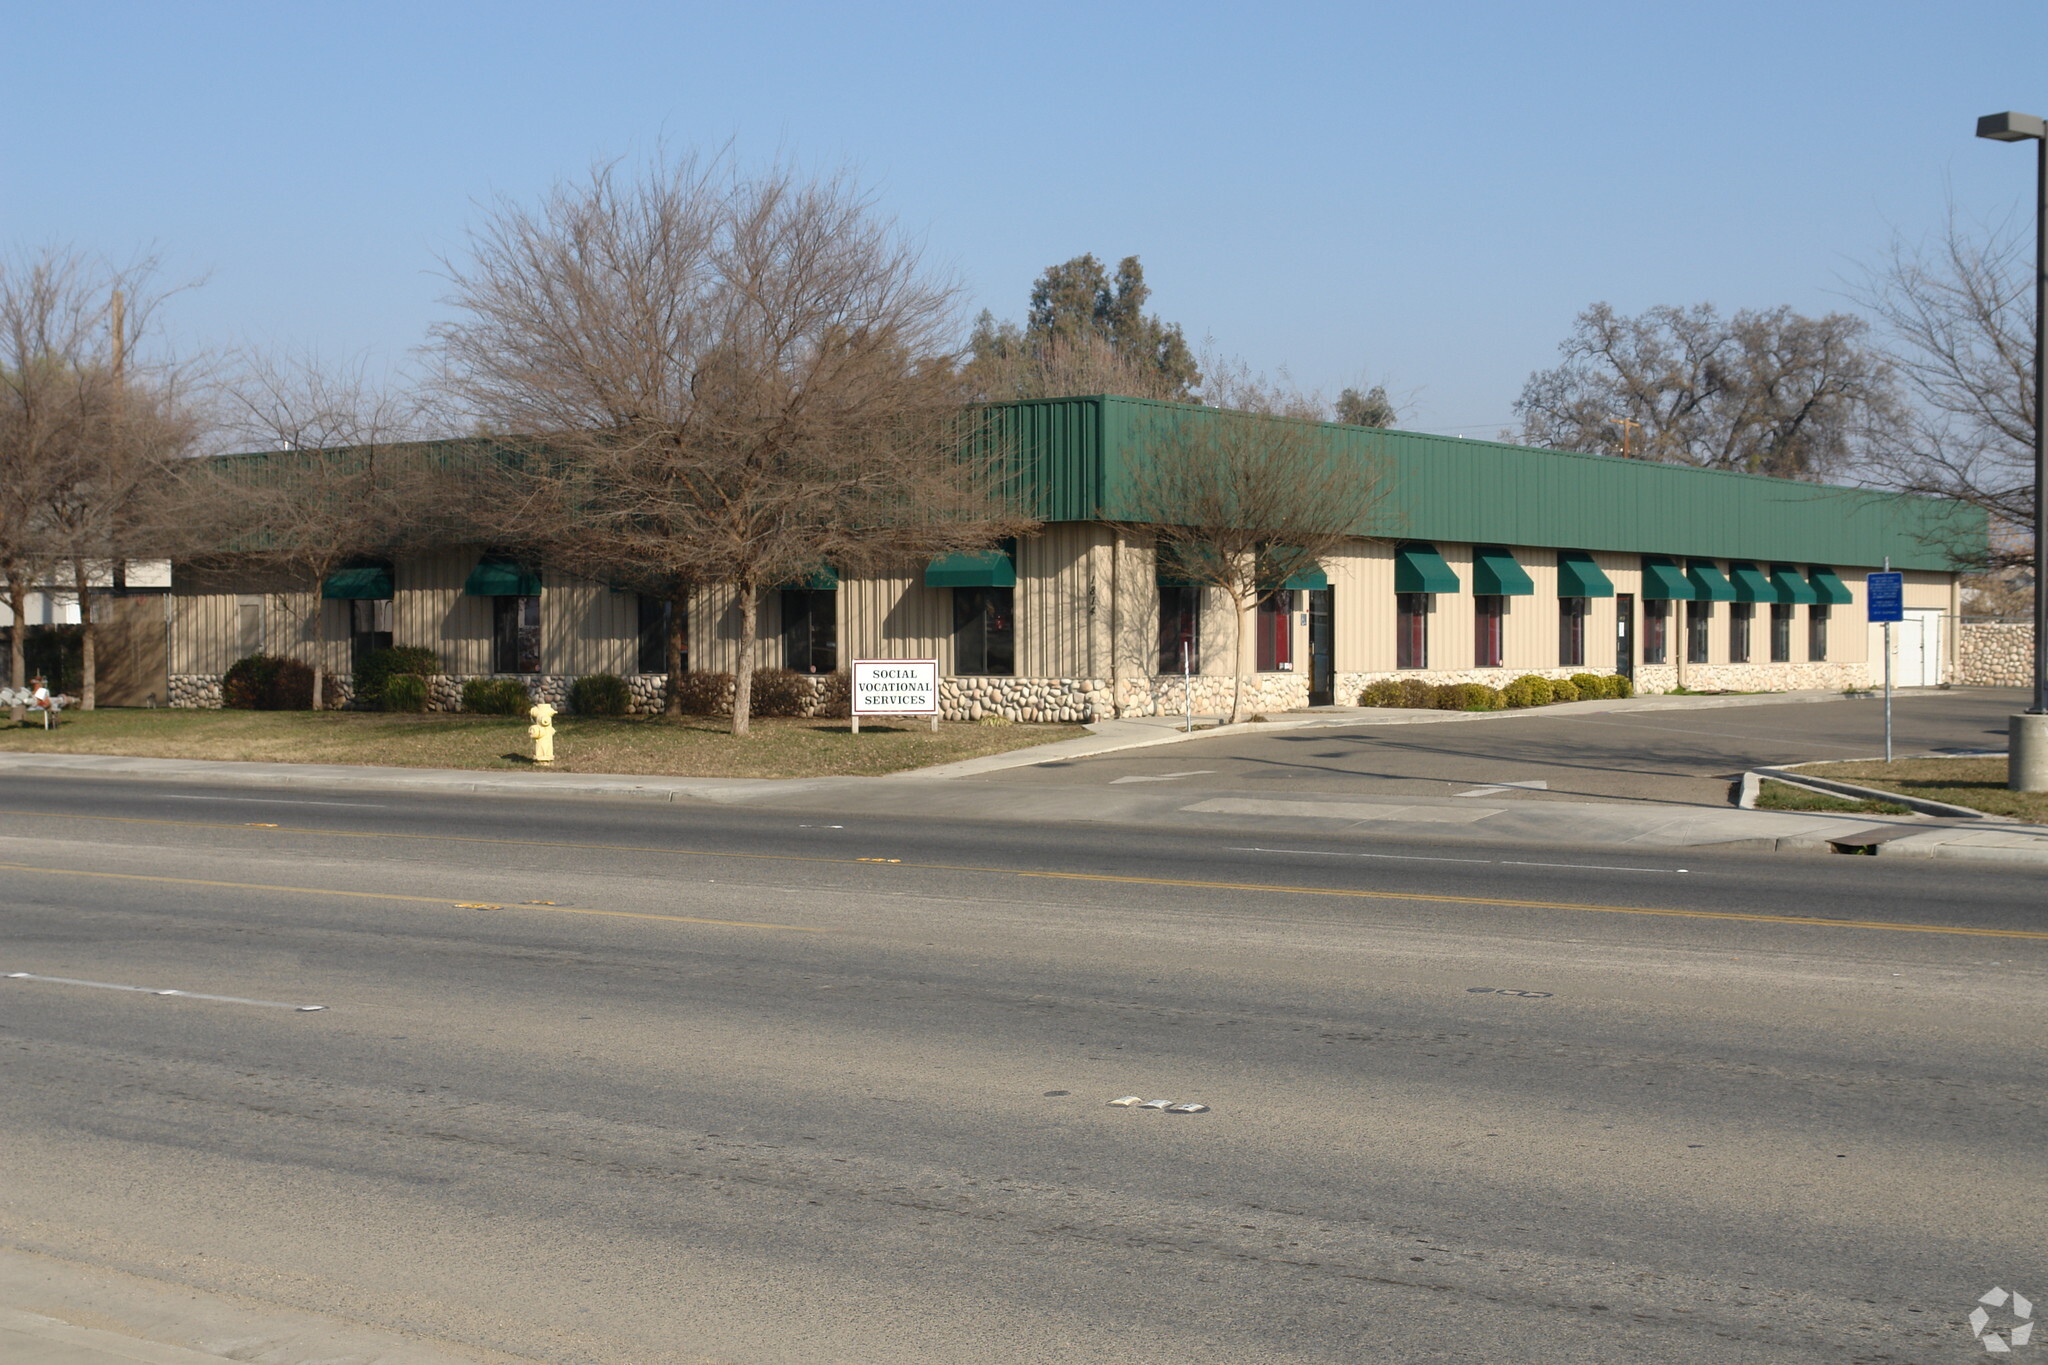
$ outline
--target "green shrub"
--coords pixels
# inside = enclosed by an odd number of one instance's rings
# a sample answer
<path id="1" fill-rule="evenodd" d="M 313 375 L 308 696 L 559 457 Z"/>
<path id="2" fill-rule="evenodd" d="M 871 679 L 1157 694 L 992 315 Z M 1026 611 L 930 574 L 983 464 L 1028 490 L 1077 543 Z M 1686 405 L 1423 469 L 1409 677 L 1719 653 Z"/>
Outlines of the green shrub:
<path id="1" fill-rule="evenodd" d="M 1574 702 L 1581 699 L 1579 691 L 1575 683 L 1568 679 L 1551 680 L 1551 702 L 1556 703 Z"/>
<path id="2" fill-rule="evenodd" d="M 1419 678 L 1405 677 L 1394 680 L 1401 691 L 1402 698 L 1398 705 L 1412 709 L 1434 709 L 1436 685 Z"/>
<path id="3" fill-rule="evenodd" d="M 1505 706 L 1512 708 L 1540 707 L 1549 704 L 1552 699 L 1552 684 L 1550 680 L 1536 675 L 1521 675 L 1501 689 Z"/>
<path id="4" fill-rule="evenodd" d="M 1624 676 L 1616 674 L 1610 680 L 1610 696 L 1619 699 L 1627 699 L 1635 696 L 1635 689 L 1632 680 Z"/>
<path id="5" fill-rule="evenodd" d="M 1461 709 L 1462 694 L 1459 692 L 1460 684 L 1452 683 L 1431 684 L 1428 704 L 1431 709 L 1452 710 Z"/>
<path id="6" fill-rule="evenodd" d="M 578 715 L 608 717 L 624 716 L 630 710 L 632 698 L 630 689 L 623 679 L 608 673 L 583 675 L 574 681 L 569 690 L 569 710 Z"/>
<path id="7" fill-rule="evenodd" d="M 724 673 L 702 672 L 686 672 L 675 682 L 683 714 L 713 716 L 730 714 L 734 683 L 732 675 Z"/>
<path id="8" fill-rule="evenodd" d="M 430 678 L 442 672 L 439 656 L 431 649 L 420 647 L 395 647 L 370 651 L 355 665 L 352 684 L 355 705 L 368 708 L 402 710 L 384 705 L 384 692 L 387 681 L 394 676 L 409 675 Z"/>
<path id="9" fill-rule="evenodd" d="M 534 703 L 525 685 L 515 678 L 475 678 L 464 682 L 461 693 L 461 706 L 464 711 L 483 715 L 524 716 Z"/>
<path id="10" fill-rule="evenodd" d="M 809 676 L 783 668 L 756 669 L 752 675 L 749 713 L 756 718 L 787 718 L 802 717 L 810 711 L 814 692 Z"/>
<path id="11" fill-rule="evenodd" d="M 1439 709 L 1466 711 L 1491 711 L 1503 709 L 1505 703 L 1502 690 L 1488 685 L 1474 682 L 1444 684 L 1440 690 Z"/>
<path id="12" fill-rule="evenodd" d="M 314 675 L 310 667 L 299 661 L 282 657 L 254 654 L 236 661 L 224 675 L 222 688 L 223 704 L 226 708 L 273 711 L 311 709 Z"/>
<path id="13" fill-rule="evenodd" d="M 1399 707 L 1405 704 L 1405 694 L 1398 679 L 1379 679 L 1368 684 L 1360 694 L 1357 704 L 1362 707 Z"/>
<path id="14" fill-rule="evenodd" d="M 388 675 L 382 682 L 379 690 L 378 705 L 382 711 L 397 713 L 421 713 L 428 709 L 430 690 L 427 679 L 416 674 L 401 673 Z"/>
<path id="15" fill-rule="evenodd" d="M 1611 695 L 1608 676 L 1582 672 L 1573 675 L 1570 681 L 1577 688 L 1580 700 L 1602 699 Z"/>

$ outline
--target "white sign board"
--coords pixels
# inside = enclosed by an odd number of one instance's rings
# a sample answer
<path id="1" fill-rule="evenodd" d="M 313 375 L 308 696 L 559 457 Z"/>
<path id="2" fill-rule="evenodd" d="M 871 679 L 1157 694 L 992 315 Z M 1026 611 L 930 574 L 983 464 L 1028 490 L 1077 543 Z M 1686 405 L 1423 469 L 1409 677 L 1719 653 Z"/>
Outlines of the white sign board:
<path id="1" fill-rule="evenodd" d="M 857 716 L 884 716 L 937 715 L 939 711 L 937 660 L 857 660 L 852 663 L 852 715 Z"/>

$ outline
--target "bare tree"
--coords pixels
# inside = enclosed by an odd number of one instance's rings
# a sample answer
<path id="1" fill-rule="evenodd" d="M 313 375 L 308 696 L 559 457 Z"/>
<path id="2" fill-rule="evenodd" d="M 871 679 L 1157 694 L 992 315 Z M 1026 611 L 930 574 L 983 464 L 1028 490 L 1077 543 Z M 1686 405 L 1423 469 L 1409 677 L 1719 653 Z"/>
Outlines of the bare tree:
<path id="1" fill-rule="evenodd" d="M 220 435 L 263 454 L 212 459 L 186 467 L 176 501 L 187 540 L 185 557 L 196 563 L 229 563 L 267 573 L 282 589 L 271 596 L 281 611 L 298 616 L 301 632 L 314 646 L 313 708 L 325 706 L 323 585 L 334 572 L 358 557 L 389 555 L 432 534 L 429 470 L 406 446 L 425 435 L 425 407 L 411 389 L 378 382 L 363 361 L 331 365 L 312 352 L 245 356 L 220 394 Z"/>
<path id="2" fill-rule="evenodd" d="M 156 300 L 137 291 L 151 272 L 149 262 L 128 270 L 105 269 L 74 250 L 53 248 L 0 263 L 0 569 L 13 619 L 9 656 L 9 683 L 18 691 L 25 683 L 26 604 L 30 588 L 51 586 L 62 568 L 69 567 L 81 614 L 87 707 L 94 701 L 94 580 L 116 553 L 120 530 L 133 523 L 142 470 L 160 446 L 158 376 L 124 376 L 112 316 L 124 291 L 133 302 L 129 317 L 139 322 Z"/>
<path id="3" fill-rule="evenodd" d="M 1867 323 L 1846 313 L 1810 318 L 1786 308 L 1740 312 L 1725 321 L 1711 304 L 1651 308 L 1638 317 L 1621 317 L 1603 302 L 1582 313 L 1561 348 L 1562 365 L 1532 374 L 1515 406 L 1528 444 L 1792 478 L 1818 479 L 1850 464 L 1870 431 L 1886 425 L 1895 409 L 1889 366 L 1866 341 Z"/>
<path id="4" fill-rule="evenodd" d="M 1963 223 L 1951 209 L 1945 232 L 1929 243 L 1894 239 L 1886 255 L 1852 286 L 1853 297 L 1879 320 L 1883 345 L 1906 393 L 1906 415 L 1870 452 L 1877 477 L 1906 491 L 1959 499 L 1987 511 L 1991 524 L 1991 562 L 1998 566 L 2032 566 L 2037 556 L 2030 539 L 2034 513 L 2033 243 L 2012 224 Z"/>
<path id="5" fill-rule="evenodd" d="M 1162 561 L 1179 577 L 1221 592 L 1232 605 L 1233 696 L 1230 723 L 1242 720 L 1250 617 L 1291 579 L 1317 568 L 1348 544 L 1378 531 L 1388 484 L 1379 459 L 1342 444 L 1320 420 L 1323 403 L 1238 373 L 1210 380 L 1218 408 L 1188 407 L 1159 415 L 1148 434 L 1119 509 L 1135 532 L 1152 537 Z"/>
<path id="6" fill-rule="evenodd" d="M 656 165 L 636 181 L 600 166 L 585 183 L 559 185 L 536 211 L 503 204 L 472 237 L 473 260 L 448 267 L 462 319 L 437 329 L 452 391 L 518 458 L 482 466 L 493 487 L 470 505 L 504 510 L 484 531 L 568 570 L 670 598 L 678 628 L 693 585 L 722 584 L 735 593 L 740 624 L 732 732 L 747 734 L 761 591 L 806 577 L 828 562 L 848 571 L 987 544 L 1025 524 L 1002 507 L 997 458 L 964 436 L 956 358 L 950 345 L 953 290 L 926 277 L 918 256 L 845 180 L 806 181 L 784 168 L 743 180 L 721 159 Z M 668 711 L 679 712 L 677 638 L 671 635 Z"/>

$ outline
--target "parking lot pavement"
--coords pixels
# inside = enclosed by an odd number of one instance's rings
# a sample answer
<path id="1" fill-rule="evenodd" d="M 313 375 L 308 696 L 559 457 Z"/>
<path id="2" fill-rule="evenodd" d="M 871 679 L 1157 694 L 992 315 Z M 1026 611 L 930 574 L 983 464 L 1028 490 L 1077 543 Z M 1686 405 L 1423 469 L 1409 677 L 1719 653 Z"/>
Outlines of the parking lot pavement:
<path id="1" fill-rule="evenodd" d="M 1870 698 L 1786 706 L 1760 701 L 1754 706 L 1724 705 L 1710 709 L 1502 713 L 1455 725 L 1387 724 L 1361 719 L 1356 724 L 1259 733 L 1256 729 L 1096 757 L 1054 761 L 987 774 L 981 780 L 1033 785 L 1150 785 L 1387 797 L 1455 797 L 1474 792 L 1488 801 L 1619 801 L 1726 807 L 1732 778 L 1758 765 L 1882 755 L 1882 702 Z M 2008 716 L 2027 704 L 2018 689 L 1960 689 L 1906 693 L 1893 701 L 1896 753 L 2002 751 Z"/>

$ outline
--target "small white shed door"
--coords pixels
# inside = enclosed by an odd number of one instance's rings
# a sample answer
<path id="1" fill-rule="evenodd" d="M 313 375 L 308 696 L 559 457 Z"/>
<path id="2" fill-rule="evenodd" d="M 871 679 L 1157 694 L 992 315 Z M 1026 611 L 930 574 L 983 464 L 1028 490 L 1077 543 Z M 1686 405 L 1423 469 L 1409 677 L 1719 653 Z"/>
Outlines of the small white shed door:
<path id="1" fill-rule="evenodd" d="M 1942 612 L 1938 609 L 1907 609 L 1904 620 L 1891 625 L 1892 681 L 1895 687 L 1934 687 L 1942 683 L 1941 638 Z M 1869 627 L 1872 683 L 1881 684 L 1883 677 L 1884 626 L 1872 623 Z"/>

